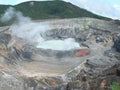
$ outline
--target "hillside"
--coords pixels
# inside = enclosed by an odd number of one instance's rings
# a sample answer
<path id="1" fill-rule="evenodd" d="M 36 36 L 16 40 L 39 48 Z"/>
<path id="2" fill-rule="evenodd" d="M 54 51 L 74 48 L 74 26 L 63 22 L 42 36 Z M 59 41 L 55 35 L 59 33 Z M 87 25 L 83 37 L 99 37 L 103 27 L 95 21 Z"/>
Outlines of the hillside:
<path id="1" fill-rule="evenodd" d="M 86 17 L 96 18 L 98 19 L 109 20 L 109 18 L 103 17 L 92 13 L 84 9 L 78 7 L 70 3 L 62 1 L 30 1 L 28 2 L 20 3 L 20 4 L 12 6 L 13 7 L 17 10 L 22 12 L 23 14 L 23 15 L 31 17 L 33 20 L 44 19 L 62 18 L 71 18 Z M 7 8 L 11 6 L 9 5 L 0 5 L 0 16 L 4 13 Z"/>
<path id="2" fill-rule="evenodd" d="M 90 17 L 94 18 L 105 19 L 105 18 L 94 14 L 90 12 L 71 4 L 72 3 L 69 3 L 61 1 L 38 1 L 34 2 L 27 2 L 19 4 L 15 6 L 14 7 L 18 10 L 24 13 L 24 15 L 29 16 L 34 19 L 39 19 L 54 18 L 69 18 L 84 17 Z"/>

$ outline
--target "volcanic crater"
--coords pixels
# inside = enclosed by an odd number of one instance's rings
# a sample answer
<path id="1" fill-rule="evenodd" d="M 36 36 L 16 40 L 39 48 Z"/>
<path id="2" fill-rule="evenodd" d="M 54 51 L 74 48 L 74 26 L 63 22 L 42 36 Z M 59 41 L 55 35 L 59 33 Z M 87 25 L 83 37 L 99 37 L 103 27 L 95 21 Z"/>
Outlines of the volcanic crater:
<path id="1" fill-rule="evenodd" d="M 36 82 L 38 86 L 32 86 L 33 87 L 39 87 L 44 88 L 43 87 L 50 88 L 46 85 L 51 85 L 54 80 L 53 88 L 55 84 L 55 88 L 56 87 L 60 85 L 65 85 L 71 81 L 75 79 L 80 75 L 82 70 L 83 70 L 90 73 L 90 70 L 93 70 L 94 72 L 90 74 L 97 73 L 92 76 L 97 75 L 102 75 L 98 72 L 103 72 L 108 69 L 119 63 L 119 53 L 115 50 L 114 46 L 114 42 L 118 36 L 119 34 L 119 25 L 113 22 L 89 18 L 76 18 L 74 19 L 63 19 L 39 21 L 33 21 L 25 25 L 25 23 L 21 24 L 8 26 L 0 28 L 0 62 L 0 66 L 1 72 L 5 75 L 9 75 L 12 77 L 18 77 L 22 78 L 25 82 L 20 79 L 19 83 L 27 83 L 26 89 L 28 86 L 29 88 L 29 83 L 25 80 L 27 79 L 28 81 L 33 80 L 35 85 Z M 91 79 L 91 76 L 87 78 Z M 46 81 L 43 81 L 43 79 L 46 80 Z M 105 72 L 108 73 L 110 72 Z M 20 84 L 23 85 L 25 84 Z M 23 90 L 25 89 L 20 89 Z"/>

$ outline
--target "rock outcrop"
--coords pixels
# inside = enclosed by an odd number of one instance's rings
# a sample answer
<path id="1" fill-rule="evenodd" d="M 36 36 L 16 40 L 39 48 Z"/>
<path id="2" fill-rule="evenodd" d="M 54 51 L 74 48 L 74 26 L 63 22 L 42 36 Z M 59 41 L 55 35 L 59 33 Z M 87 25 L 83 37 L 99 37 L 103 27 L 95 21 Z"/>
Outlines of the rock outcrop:
<path id="1" fill-rule="evenodd" d="M 116 50 L 116 51 L 120 52 L 120 35 L 119 38 L 118 36 L 114 42 L 114 47 Z"/>

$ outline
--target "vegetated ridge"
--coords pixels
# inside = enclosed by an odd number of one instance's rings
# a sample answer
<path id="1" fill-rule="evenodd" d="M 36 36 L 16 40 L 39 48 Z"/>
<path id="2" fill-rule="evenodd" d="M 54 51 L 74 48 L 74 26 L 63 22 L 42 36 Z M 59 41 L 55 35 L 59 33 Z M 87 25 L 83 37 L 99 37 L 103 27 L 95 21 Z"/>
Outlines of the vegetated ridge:
<path id="1" fill-rule="evenodd" d="M 0 5 L 0 16 L 2 16 L 6 9 L 10 7 L 10 6 L 15 8 L 17 10 L 22 12 L 24 16 L 27 16 L 33 19 L 33 20 L 48 19 L 53 19 L 58 18 L 56 19 L 67 18 L 72 18 L 87 17 L 100 19 L 105 20 L 110 20 L 110 18 L 105 17 L 97 15 L 82 8 L 76 6 L 68 2 L 60 1 L 54 0 L 56 1 L 30 1 L 21 3 L 13 6 L 11 5 Z M 4 25 L 9 23 L 0 23 L 0 25 Z"/>

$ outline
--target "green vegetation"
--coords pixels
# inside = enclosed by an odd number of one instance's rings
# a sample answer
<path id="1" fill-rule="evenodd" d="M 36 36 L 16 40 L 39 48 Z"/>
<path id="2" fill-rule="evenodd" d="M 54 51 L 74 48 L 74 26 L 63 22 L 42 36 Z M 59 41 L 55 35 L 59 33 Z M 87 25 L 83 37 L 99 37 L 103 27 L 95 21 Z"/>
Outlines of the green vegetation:
<path id="1" fill-rule="evenodd" d="M 52 1 L 32 1 L 26 2 L 13 6 L 11 7 L 13 7 L 17 10 L 22 12 L 23 14 L 23 15 L 31 17 L 33 20 L 44 19 L 62 18 L 72 18 L 85 17 L 98 18 L 96 19 L 110 20 L 110 18 L 103 17 L 92 13 L 84 9 L 78 7 L 70 3 L 59 0 L 56 0 Z M 7 8 L 11 6 L 9 5 L 0 5 L 0 16 L 4 13 Z M 4 23 L 0 23 L 0 25 L 5 25 L 3 24 L 7 25 Z"/>
<path id="2" fill-rule="evenodd" d="M 120 86 L 119 83 L 115 82 L 113 82 L 111 86 L 110 86 L 112 90 L 120 90 Z"/>
<path id="3" fill-rule="evenodd" d="M 71 4 L 72 3 L 68 3 L 63 1 L 56 0 L 58 1 L 41 1 L 27 2 L 19 4 L 15 6 L 14 7 L 18 10 L 22 12 L 25 16 L 29 16 L 33 19 L 41 19 L 56 18 L 69 18 L 84 17 L 89 17 L 101 19 L 107 19 L 109 18 L 102 17 L 94 14 L 84 9 L 83 9 Z"/>
<path id="4" fill-rule="evenodd" d="M 10 5 L 0 5 L 0 15 L 2 15 L 9 6 L 10 8 Z"/>

